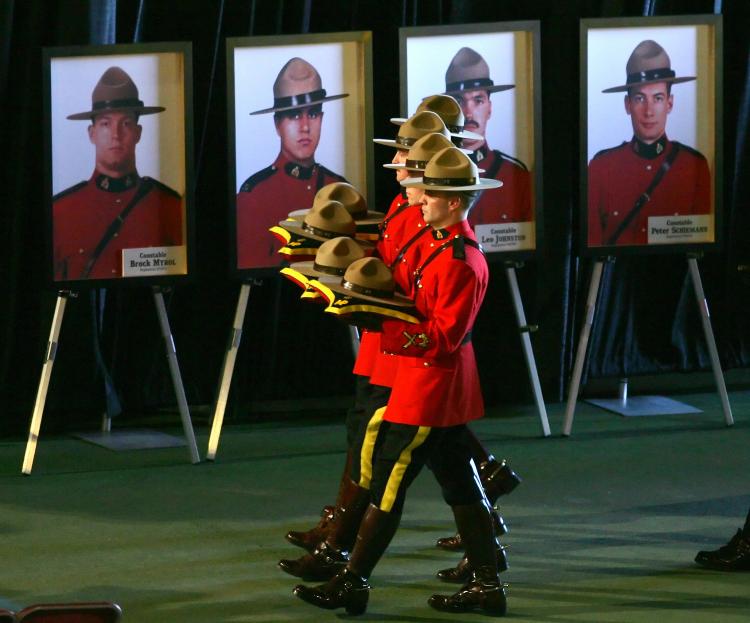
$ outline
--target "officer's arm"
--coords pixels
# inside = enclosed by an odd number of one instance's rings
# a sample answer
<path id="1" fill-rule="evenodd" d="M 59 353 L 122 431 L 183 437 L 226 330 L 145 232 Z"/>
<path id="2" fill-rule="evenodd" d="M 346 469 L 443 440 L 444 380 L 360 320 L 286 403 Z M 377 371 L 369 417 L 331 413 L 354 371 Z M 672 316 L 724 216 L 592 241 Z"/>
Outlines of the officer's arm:
<path id="1" fill-rule="evenodd" d="M 428 319 L 418 324 L 414 324 L 398 320 L 387 319 L 382 322 L 381 348 L 386 352 L 415 357 L 435 358 L 447 355 L 457 350 L 471 327 L 481 301 L 482 289 L 476 274 L 465 261 L 452 261 L 447 270 L 438 275 L 437 296 L 431 309 L 421 310 Z"/>

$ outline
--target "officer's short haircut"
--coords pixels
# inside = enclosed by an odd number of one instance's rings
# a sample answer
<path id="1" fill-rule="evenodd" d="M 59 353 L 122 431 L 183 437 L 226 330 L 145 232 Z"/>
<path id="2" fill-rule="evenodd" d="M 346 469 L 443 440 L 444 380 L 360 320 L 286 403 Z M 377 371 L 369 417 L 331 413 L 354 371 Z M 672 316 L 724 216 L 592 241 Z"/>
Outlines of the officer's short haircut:
<path id="1" fill-rule="evenodd" d="M 290 118 L 295 116 L 299 114 L 305 109 L 309 114 L 322 114 L 322 104 L 317 104 L 315 105 L 303 108 L 296 108 L 288 110 L 282 111 L 278 111 L 274 113 L 274 121 L 277 123 L 285 118 Z"/>
<path id="2" fill-rule="evenodd" d="M 481 190 L 469 190 L 467 191 L 460 191 L 456 193 L 461 201 L 462 209 L 468 212 L 473 206 L 481 194 Z"/>

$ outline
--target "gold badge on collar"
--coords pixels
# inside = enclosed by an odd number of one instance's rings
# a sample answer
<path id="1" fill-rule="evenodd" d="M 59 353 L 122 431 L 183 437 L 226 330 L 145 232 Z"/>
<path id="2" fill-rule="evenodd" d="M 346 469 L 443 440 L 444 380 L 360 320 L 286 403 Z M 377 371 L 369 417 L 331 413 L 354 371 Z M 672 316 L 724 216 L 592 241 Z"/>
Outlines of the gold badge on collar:
<path id="1" fill-rule="evenodd" d="M 294 166 L 290 172 L 293 177 L 298 178 L 300 174 L 300 170 L 299 166 Z"/>
<path id="2" fill-rule="evenodd" d="M 406 349 L 413 345 L 421 348 L 426 349 L 430 344 L 430 340 L 428 336 L 424 333 L 420 333 L 410 334 L 406 331 L 401 332 L 407 341 L 402 345 L 402 349 Z"/>
<path id="3" fill-rule="evenodd" d="M 656 147 L 656 151 L 657 155 L 661 153 L 664 149 L 664 147 L 661 143 L 657 143 Z"/>

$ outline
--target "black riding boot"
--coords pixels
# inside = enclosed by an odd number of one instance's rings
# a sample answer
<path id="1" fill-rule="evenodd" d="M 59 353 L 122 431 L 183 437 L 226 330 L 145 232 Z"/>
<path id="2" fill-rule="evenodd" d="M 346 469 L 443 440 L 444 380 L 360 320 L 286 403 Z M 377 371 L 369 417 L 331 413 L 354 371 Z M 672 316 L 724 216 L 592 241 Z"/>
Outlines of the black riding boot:
<path id="1" fill-rule="evenodd" d="M 337 507 L 334 512 L 334 516 L 330 523 L 326 539 L 317 545 L 313 551 L 295 560 L 283 559 L 278 564 L 283 571 L 307 581 L 320 581 L 330 579 L 344 567 L 348 560 L 348 554 L 352 549 L 363 515 L 367 509 L 370 497 L 369 491 L 348 480 L 342 487 L 344 491 L 343 498 L 346 504 Z"/>
<path id="2" fill-rule="evenodd" d="M 390 543 L 397 529 L 400 519 L 400 512 L 388 513 L 371 504 L 367 509 L 356 538 L 356 543 L 346 567 L 326 583 L 316 587 L 301 585 L 296 586 L 293 593 L 302 600 L 321 608 L 328 609 L 345 608 L 349 614 L 362 614 L 366 608 L 370 589 L 368 578 Z"/>
<path id="3" fill-rule="evenodd" d="M 347 485 L 350 481 L 351 455 L 348 451 L 340 483 L 336 501 L 334 506 L 324 506 L 321 512 L 321 519 L 317 525 L 309 530 L 305 531 L 289 531 L 285 536 L 286 540 L 292 544 L 311 552 L 321 543 L 326 539 L 330 530 L 330 523 L 333 518 L 335 508 L 348 505 L 351 501 L 347 496 L 351 494 L 351 488 Z"/>
<path id="4" fill-rule="evenodd" d="M 450 596 L 434 595 L 428 601 L 429 605 L 438 610 L 450 612 L 471 612 L 476 611 L 496 616 L 503 616 L 506 612 L 506 598 L 503 584 L 499 581 L 495 548 L 494 531 L 488 508 L 483 500 L 472 504 L 453 507 L 456 523 L 464 543 L 469 564 L 473 569 L 471 580 L 458 592 Z"/>

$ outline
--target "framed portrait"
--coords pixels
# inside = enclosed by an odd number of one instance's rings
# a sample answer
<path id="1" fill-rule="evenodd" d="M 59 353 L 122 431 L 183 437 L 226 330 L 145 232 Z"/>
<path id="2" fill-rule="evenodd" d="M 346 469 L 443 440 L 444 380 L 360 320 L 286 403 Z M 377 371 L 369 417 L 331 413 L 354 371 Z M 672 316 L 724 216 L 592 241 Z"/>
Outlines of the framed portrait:
<path id="1" fill-rule="evenodd" d="M 635 253 L 679 252 L 719 247 L 721 227 L 721 77 L 721 19 L 720 15 L 581 20 L 581 33 L 581 248 L 582 254 L 602 256 Z"/>
<path id="2" fill-rule="evenodd" d="M 192 64 L 190 43 L 165 43 L 44 49 L 45 110 L 48 121 L 46 143 L 49 261 L 51 280 L 58 287 L 140 282 L 168 283 L 187 278 L 191 258 L 192 240 Z"/>
<path id="3" fill-rule="evenodd" d="M 540 26 L 538 21 L 400 28 L 401 90 L 402 116 L 413 114 L 422 100 L 430 95 L 447 93 L 459 101 L 464 117 L 464 130 L 475 133 L 476 138 L 462 141 L 462 147 L 471 151 L 470 157 L 477 163 L 481 176 L 501 180 L 502 187 L 485 191 L 470 210 L 468 219 L 489 260 L 532 256 L 542 240 L 542 168 Z"/>
<path id="4" fill-rule="evenodd" d="M 231 183 L 229 197 L 231 231 L 232 269 L 239 275 L 263 276 L 277 273 L 288 257 L 278 252 L 283 243 L 268 230 L 286 219 L 290 213 L 311 208 L 317 191 L 334 182 L 349 182 L 372 205 L 374 195 L 372 184 L 372 87 L 371 32 L 349 32 L 290 36 L 231 38 L 227 39 L 228 103 L 228 140 Z"/>

